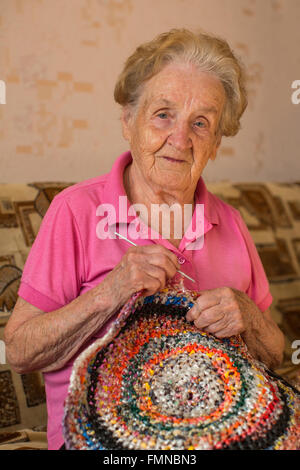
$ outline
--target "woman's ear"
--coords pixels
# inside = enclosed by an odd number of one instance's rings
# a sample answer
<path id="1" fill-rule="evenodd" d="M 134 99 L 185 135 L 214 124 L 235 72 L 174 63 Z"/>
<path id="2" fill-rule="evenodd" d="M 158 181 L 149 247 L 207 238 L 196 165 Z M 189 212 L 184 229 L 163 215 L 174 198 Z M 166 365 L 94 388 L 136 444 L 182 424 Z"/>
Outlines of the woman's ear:
<path id="1" fill-rule="evenodd" d="M 121 117 L 122 131 L 124 139 L 130 142 L 131 138 L 131 126 L 132 116 L 132 112 L 131 108 L 127 105 L 122 108 Z"/>

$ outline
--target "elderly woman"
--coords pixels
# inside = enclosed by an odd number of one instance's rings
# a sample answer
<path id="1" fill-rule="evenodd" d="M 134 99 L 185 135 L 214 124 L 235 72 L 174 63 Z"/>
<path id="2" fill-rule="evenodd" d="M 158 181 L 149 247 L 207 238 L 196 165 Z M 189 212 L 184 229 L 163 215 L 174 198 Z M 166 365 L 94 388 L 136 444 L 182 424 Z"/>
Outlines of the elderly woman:
<path id="1" fill-rule="evenodd" d="M 115 87 L 115 99 L 122 107 L 122 125 L 124 138 L 128 141 L 130 149 L 116 160 L 110 173 L 71 186 L 55 197 L 44 219 L 25 266 L 19 292 L 19 297 L 5 332 L 8 360 L 18 373 L 40 370 L 44 372 L 47 400 L 49 449 L 58 449 L 63 443 L 61 426 L 64 400 L 66 396 L 73 362 L 80 352 L 104 333 L 121 307 L 133 293 L 142 290 L 147 296 L 156 292 L 181 271 L 195 281 L 184 278 L 186 288 L 202 292 L 196 304 L 187 314 L 187 319 L 195 323 L 196 327 L 223 339 L 240 333 L 252 354 L 270 367 L 277 366 L 281 361 L 284 343 L 282 334 L 272 319 L 269 308 L 272 302 L 268 282 L 254 244 L 238 211 L 207 191 L 202 174 L 209 159 L 215 160 L 222 136 L 234 136 L 239 130 L 241 117 L 247 104 L 242 67 L 225 41 L 206 34 L 195 34 L 186 30 L 171 30 L 148 43 L 141 45 L 127 61 Z M 146 236 L 134 239 L 134 247 L 115 235 L 100 238 L 97 234 L 98 224 L 105 214 L 100 208 L 115 207 L 115 218 L 112 225 L 118 233 L 122 233 L 133 217 L 120 208 L 120 196 L 126 197 L 126 210 L 139 203 L 150 215 L 153 205 L 177 205 L 183 213 L 188 204 L 194 209 L 185 227 L 197 223 L 196 205 L 204 204 L 203 231 L 199 235 L 175 237 L 179 221 L 170 217 L 170 237 L 162 236 L 162 222 L 155 227 L 156 237 Z M 146 225 L 152 228 L 153 221 L 150 216 Z M 203 244 L 197 244 L 197 238 L 202 237 Z"/>

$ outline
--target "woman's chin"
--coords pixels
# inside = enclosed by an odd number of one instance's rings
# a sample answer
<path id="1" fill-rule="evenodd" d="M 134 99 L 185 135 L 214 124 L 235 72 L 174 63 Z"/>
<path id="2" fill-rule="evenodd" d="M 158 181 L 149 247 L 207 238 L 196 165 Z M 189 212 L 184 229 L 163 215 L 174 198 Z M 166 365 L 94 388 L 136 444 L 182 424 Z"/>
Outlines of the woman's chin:
<path id="1" fill-rule="evenodd" d="M 152 180 L 154 184 L 164 189 L 164 191 L 172 191 L 176 190 L 177 192 L 183 190 L 181 191 L 185 191 L 187 186 L 187 181 L 188 179 L 182 174 L 182 170 L 181 172 L 176 171 L 170 172 L 172 171 L 161 171 L 158 177 Z"/>

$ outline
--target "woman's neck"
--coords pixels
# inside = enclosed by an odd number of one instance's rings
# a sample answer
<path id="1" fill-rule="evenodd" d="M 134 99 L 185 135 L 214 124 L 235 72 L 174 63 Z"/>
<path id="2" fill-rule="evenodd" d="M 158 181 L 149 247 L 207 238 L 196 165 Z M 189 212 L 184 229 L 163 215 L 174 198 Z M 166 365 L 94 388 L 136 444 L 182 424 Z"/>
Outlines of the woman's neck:
<path id="1" fill-rule="evenodd" d="M 189 188 L 181 191 L 177 189 L 171 191 L 168 187 L 153 186 L 150 182 L 145 180 L 138 172 L 132 164 L 130 164 L 125 169 L 123 177 L 124 189 L 131 204 L 142 204 L 149 206 L 152 204 L 166 204 L 170 206 L 173 204 L 178 204 L 183 208 L 185 204 L 192 204 L 194 207 L 194 196 L 195 188 Z"/>
<path id="2" fill-rule="evenodd" d="M 194 191 L 189 190 L 185 192 L 175 191 L 168 191 L 168 188 L 152 187 L 150 183 L 144 180 L 143 177 L 136 172 L 134 166 L 131 164 L 125 168 L 123 179 L 124 189 L 131 204 L 142 204 L 146 210 L 147 217 L 143 217 L 142 212 L 139 217 L 150 227 L 159 233 L 171 243 L 178 248 L 185 231 L 190 222 L 194 209 Z M 162 215 L 157 218 L 153 216 L 155 207 L 156 211 L 159 207 L 161 211 L 165 210 L 165 220 Z M 172 207 L 176 209 L 173 211 L 167 209 Z M 187 213 L 187 205 L 190 209 Z M 169 232 L 169 236 L 164 235 Z M 180 238 L 177 234 L 181 234 Z M 162 224 L 166 224 L 167 219 L 167 226 Z"/>

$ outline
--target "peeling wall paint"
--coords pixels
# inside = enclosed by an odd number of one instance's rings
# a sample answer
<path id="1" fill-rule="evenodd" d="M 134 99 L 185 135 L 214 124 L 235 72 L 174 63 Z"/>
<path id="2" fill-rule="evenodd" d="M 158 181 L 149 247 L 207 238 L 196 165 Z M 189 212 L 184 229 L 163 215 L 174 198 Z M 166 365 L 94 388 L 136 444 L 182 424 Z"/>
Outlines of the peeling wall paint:
<path id="1" fill-rule="evenodd" d="M 73 0 L 69 3 L 59 0 L 0 0 L 0 82 L 5 83 L 5 104 L 0 100 L 0 182 L 61 181 L 79 181 L 109 171 L 114 160 L 128 146 L 122 137 L 120 123 L 120 110 L 113 100 L 114 84 L 128 55 L 142 42 L 174 27 L 200 28 L 226 38 L 245 64 L 247 71 L 249 94 L 249 106 L 242 120 L 242 129 L 236 137 L 223 139 L 216 160 L 209 163 L 204 172 L 209 181 L 233 180 L 260 180 L 289 181 L 300 180 L 299 150 L 300 146 L 300 104 L 292 100 L 292 83 L 300 79 L 300 2 L 295 0 L 166 0 Z"/>

